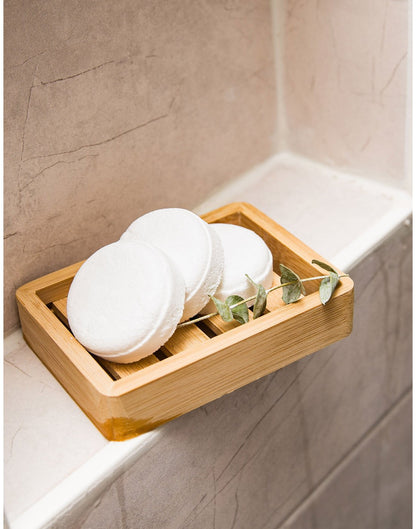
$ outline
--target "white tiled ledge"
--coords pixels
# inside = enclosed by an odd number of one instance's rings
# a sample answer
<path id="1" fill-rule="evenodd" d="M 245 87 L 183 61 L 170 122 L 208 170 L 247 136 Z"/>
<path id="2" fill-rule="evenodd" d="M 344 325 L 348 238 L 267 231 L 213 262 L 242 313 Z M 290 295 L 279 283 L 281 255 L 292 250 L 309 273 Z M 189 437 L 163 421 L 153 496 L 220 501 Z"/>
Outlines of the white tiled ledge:
<path id="1" fill-rule="evenodd" d="M 164 432 L 163 426 L 152 432 L 122 443 L 108 442 L 100 434 L 22 340 L 22 334 L 18 331 L 5 340 L 5 369 L 5 507 L 11 529 L 30 529 L 51 527 L 59 519 L 59 526 L 65 526 L 63 519 L 74 519 L 76 513 L 93 504 L 114 479 L 146 453 Z M 361 178 L 345 174 L 290 154 L 278 154 L 214 195 L 194 210 L 199 214 L 233 201 L 250 202 L 281 224 L 342 270 L 347 271 L 407 219 L 411 211 L 411 199 L 407 193 Z"/>
<path id="2" fill-rule="evenodd" d="M 272 157 L 256 168 L 215 194 L 194 210 L 200 214 L 232 201 L 245 201 L 253 204 L 345 272 L 349 270 L 402 223 L 411 213 L 412 203 L 410 195 L 406 192 L 362 177 L 348 174 L 290 153 L 282 153 Z"/>

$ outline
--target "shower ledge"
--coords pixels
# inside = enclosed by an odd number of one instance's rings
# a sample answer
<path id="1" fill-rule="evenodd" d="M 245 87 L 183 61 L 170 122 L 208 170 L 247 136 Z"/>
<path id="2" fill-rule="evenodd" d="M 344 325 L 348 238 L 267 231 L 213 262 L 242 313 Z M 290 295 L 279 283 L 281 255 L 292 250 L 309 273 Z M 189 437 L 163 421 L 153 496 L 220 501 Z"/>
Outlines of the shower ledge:
<path id="1" fill-rule="evenodd" d="M 20 329 L 6 338 L 4 344 L 5 365 L 4 370 L 5 398 L 4 425 L 4 504 L 10 529 L 45 529 L 56 523 L 75 520 L 78 514 L 98 500 L 101 494 L 113 480 L 147 452 L 164 433 L 165 426 L 122 443 L 106 441 L 25 343 Z M 409 193 L 358 176 L 354 176 L 288 153 L 281 153 L 273 157 L 213 195 L 193 211 L 201 214 L 230 202 L 241 201 L 252 203 L 346 273 L 404 222 L 409 223 L 412 203 Z"/>

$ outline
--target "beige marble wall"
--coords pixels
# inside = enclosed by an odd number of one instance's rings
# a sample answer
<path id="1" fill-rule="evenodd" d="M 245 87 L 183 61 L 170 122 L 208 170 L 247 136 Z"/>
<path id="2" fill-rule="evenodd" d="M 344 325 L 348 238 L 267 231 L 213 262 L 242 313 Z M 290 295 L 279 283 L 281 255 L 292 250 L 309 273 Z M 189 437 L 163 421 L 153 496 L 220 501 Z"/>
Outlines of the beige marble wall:
<path id="1" fill-rule="evenodd" d="M 14 296 L 15 289 L 27 281 L 86 257 L 99 247 L 118 238 L 131 221 L 148 210 L 171 206 L 192 208 L 214 189 L 262 161 L 273 152 L 275 125 L 275 89 L 270 8 L 268 0 L 192 1 L 111 1 L 9 0 L 4 5 L 5 35 L 4 61 L 5 127 L 4 163 L 5 311 L 5 331 L 18 325 Z"/>
<path id="2" fill-rule="evenodd" d="M 411 432 L 412 352 L 411 281 L 412 259 L 412 235 L 410 226 L 404 224 L 350 272 L 355 282 L 354 331 L 349 337 L 160 427 L 161 434 L 151 449 L 110 486 L 95 503 L 78 518 L 55 523 L 54 528 L 77 529 L 126 529 L 134 527 L 150 529 L 325 529 L 408 529 L 411 525 L 412 436 Z"/>
<path id="3" fill-rule="evenodd" d="M 408 86 L 411 62 L 408 40 L 410 6 L 408 0 L 344 0 L 340 2 L 329 0 L 276 0 L 286 19 L 280 30 L 282 49 L 281 55 L 285 71 L 281 77 L 285 116 L 281 116 L 281 126 L 287 148 L 301 154 L 331 165 L 406 188 L 410 188 L 410 168 L 408 162 L 410 131 L 406 129 L 410 122 L 410 90 Z"/>

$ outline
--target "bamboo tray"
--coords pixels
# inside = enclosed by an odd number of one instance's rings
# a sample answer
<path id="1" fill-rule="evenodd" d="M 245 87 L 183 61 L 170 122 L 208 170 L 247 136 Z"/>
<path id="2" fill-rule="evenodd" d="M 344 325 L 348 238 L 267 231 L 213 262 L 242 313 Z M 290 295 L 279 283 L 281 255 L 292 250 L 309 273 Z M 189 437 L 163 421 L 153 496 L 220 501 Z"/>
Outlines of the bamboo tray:
<path id="1" fill-rule="evenodd" d="M 108 440 L 123 440 L 138 435 L 266 375 L 347 336 L 352 331 L 353 303 L 353 281 L 349 278 L 343 278 L 327 306 L 321 306 L 318 289 L 319 281 L 305 282 L 306 296 L 294 304 L 284 305 L 280 289 L 269 294 L 266 314 L 241 326 L 237 322 L 225 323 L 218 315 L 206 321 L 178 329 L 170 340 L 156 353 L 140 361 L 130 364 L 118 364 L 99 359 L 88 352 L 71 334 L 66 317 L 66 297 L 72 280 L 82 263 L 80 262 L 35 280 L 19 288 L 16 294 L 23 334 L 28 344 Z M 302 278 L 321 275 L 322 271 L 311 263 L 312 259 L 325 260 L 253 206 L 245 203 L 233 203 L 202 216 L 209 223 L 222 222 L 240 225 L 252 230 L 262 237 L 272 252 L 274 259 L 274 272 L 278 271 L 280 262 L 291 268 Z M 275 272 L 275 282 L 280 280 Z"/>

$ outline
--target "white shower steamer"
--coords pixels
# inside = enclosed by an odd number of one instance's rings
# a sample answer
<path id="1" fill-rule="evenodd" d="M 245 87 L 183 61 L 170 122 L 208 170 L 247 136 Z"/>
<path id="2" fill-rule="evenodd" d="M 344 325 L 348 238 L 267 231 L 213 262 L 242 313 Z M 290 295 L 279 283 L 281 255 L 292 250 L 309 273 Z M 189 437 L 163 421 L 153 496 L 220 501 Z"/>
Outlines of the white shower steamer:
<path id="1" fill-rule="evenodd" d="M 68 294 L 67 307 L 69 325 L 75 337 L 90 351 L 101 357 L 120 363 L 127 363 L 139 360 L 158 350 L 172 335 L 182 315 L 183 310 L 185 289 L 183 279 L 164 253 L 145 242 L 135 243 L 120 241 L 108 245 L 98 250 L 85 261 L 74 278 Z"/>
<path id="2" fill-rule="evenodd" d="M 245 273 L 255 282 L 261 284 L 267 289 L 272 286 L 273 278 L 273 258 L 271 252 L 261 237 L 251 230 L 231 224 L 216 223 L 211 225 L 219 237 L 224 251 L 224 266 L 222 279 L 214 296 L 224 302 L 229 295 L 238 295 L 245 299 L 252 296 L 256 293 L 256 288 L 247 280 Z M 202 309 L 201 314 L 208 314 L 216 311 L 215 304 L 211 301 Z M 254 305 L 254 301 L 248 303 L 248 306 Z"/>
<path id="3" fill-rule="evenodd" d="M 204 221 L 198 216 L 190 211 L 179 208 L 167 208 L 153 211 L 138 218 L 131 224 L 122 236 L 120 240 L 146 241 L 156 246 L 168 255 L 182 275 L 185 282 L 185 303 L 182 321 L 189 319 L 200 311 L 206 304 L 210 297 L 216 290 L 221 280 L 224 262 L 222 246 L 215 231 Z"/>

